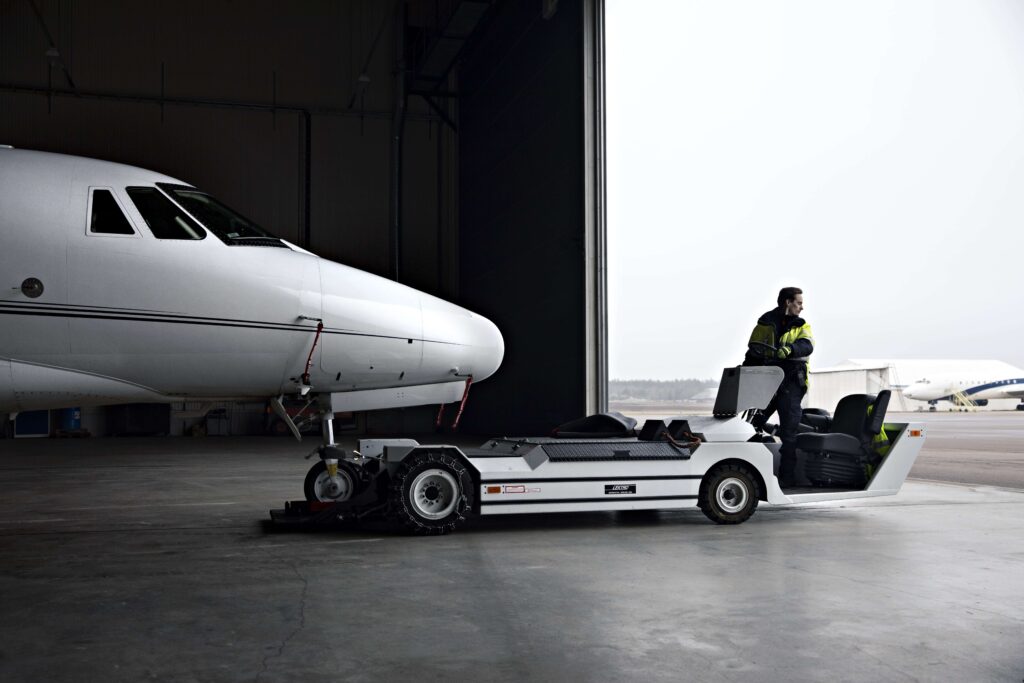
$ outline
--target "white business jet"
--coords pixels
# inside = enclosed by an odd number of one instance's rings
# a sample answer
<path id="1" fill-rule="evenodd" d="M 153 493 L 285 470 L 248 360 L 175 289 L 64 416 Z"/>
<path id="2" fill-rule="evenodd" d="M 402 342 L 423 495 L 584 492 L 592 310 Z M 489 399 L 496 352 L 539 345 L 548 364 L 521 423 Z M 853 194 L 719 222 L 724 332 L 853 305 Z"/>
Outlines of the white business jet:
<path id="1" fill-rule="evenodd" d="M 0 413 L 120 403 L 271 399 L 277 409 L 284 394 L 328 398 L 329 412 L 450 403 L 463 399 L 469 382 L 484 380 L 498 369 L 504 354 L 503 338 L 495 325 L 484 317 L 404 285 L 321 258 L 272 235 L 201 190 L 179 180 L 132 166 L 58 154 L 0 147 Z"/>
<path id="2" fill-rule="evenodd" d="M 1018 372 L 1003 376 L 979 376 L 975 373 L 966 373 L 937 375 L 917 381 L 904 389 L 903 396 L 917 400 L 926 401 L 934 407 L 938 401 L 955 401 L 959 395 L 977 405 L 986 405 L 989 400 L 1002 399 L 1024 399 L 1024 372 Z M 1024 409 L 1024 403 L 1018 405 L 1018 409 Z"/>

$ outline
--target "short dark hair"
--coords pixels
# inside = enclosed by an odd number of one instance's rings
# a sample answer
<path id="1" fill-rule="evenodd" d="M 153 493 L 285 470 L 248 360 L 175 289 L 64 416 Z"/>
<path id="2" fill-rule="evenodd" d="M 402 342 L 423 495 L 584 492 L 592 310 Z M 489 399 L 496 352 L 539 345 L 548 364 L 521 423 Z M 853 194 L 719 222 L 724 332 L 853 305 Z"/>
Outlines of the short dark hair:
<path id="1" fill-rule="evenodd" d="M 802 289 L 795 287 L 785 287 L 780 290 L 777 301 L 779 308 L 784 307 L 787 301 L 794 299 L 798 295 L 803 293 Z"/>

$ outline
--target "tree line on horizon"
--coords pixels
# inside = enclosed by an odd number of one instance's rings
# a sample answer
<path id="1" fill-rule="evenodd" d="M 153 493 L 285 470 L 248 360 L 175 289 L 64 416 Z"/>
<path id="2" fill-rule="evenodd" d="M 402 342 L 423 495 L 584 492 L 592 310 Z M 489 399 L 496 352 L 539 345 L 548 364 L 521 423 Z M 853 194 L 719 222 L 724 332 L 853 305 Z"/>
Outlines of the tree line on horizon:
<path id="1" fill-rule="evenodd" d="M 682 379 L 668 380 L 613 380 L 609 380 L 609 400 L 620 401 L 631 399 L 656 400 L 670 401 L 675 400 L 688 400 L 705 389 L 718 386 L 718 382 L 714 380 Z"/>

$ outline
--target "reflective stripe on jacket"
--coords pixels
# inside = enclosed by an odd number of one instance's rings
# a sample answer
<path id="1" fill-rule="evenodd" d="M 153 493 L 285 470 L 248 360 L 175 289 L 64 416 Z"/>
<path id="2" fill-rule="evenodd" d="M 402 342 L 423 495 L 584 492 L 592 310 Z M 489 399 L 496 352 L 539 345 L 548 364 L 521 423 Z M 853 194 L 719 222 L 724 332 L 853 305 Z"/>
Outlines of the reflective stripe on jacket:
<path id="1" fill-rule="evenodd" d="M 871 448 L 878 456 L 879 462 L 875 464 L 869 462 L 865 466 L 867 475 L 870 480 L 882 459 L 888 454 L 891 449 L 891 443 L 883 423 L 879 433 L 873 437 Z M 869 418 L 873 413 L 874 405 L 869 405 L 867 412 Z"/>
<path id="2" fill-rule="evenodd" d="M 778 308 L 763 314 L 752 331 L 744 365 L 773 365 L 784 368 L 788 377 L 798 370 L 802 372 L 804 385 L 809 387 L 809 376 L 808 359 L 814 348 L 814 340 L 810 325 L 802 318 L 784 316 Z M 765 344 L 776 348 L 786 345 L 791 347 L 792 353 L 787 359 L 778 359 L 771 350 L 756 343 Z"/>
<path id="3" fill-rule="evenodd" d="M 801 325 L 789 329 L 782 333 L 779 339 L 775 339 L 776 331 L 774 325 L 759 321 L 752 332 L 749 341 L 768 345 L 776 348 L 787 345 L 799 350 L 799 345 L 794 344 L 799 340 L 805 340 L 810 343 L 810 348 L 802 356 L 791 356 L 786 360 L 801 361 L 806 362 L 813 348 L 814 340 L 810 325 L 805 322 Z"/>

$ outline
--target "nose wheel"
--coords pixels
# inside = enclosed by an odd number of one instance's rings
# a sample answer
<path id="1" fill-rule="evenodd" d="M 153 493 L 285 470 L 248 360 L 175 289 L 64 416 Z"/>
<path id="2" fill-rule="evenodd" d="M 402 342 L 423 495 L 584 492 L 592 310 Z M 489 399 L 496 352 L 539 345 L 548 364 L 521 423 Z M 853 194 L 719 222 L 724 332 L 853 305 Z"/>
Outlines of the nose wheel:
<path id="1" fill-rule="evenodd" d="M 357 473 L 346 463 L 340 462 L 336 477 L 332 479 L 328 473 L 326 463 L 322 460 L 318 460 L 307 473 L 304 484 L 304 492 L 307 501 L 316 502 L 343 502 L 348 500 L 356 493 L 357 483 L 359 479 Z"/>

